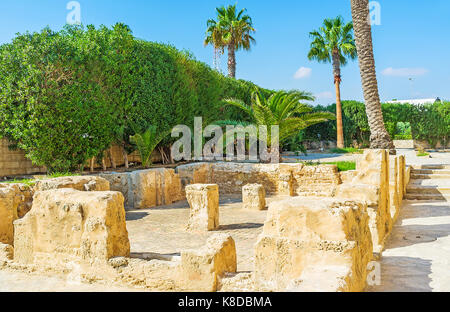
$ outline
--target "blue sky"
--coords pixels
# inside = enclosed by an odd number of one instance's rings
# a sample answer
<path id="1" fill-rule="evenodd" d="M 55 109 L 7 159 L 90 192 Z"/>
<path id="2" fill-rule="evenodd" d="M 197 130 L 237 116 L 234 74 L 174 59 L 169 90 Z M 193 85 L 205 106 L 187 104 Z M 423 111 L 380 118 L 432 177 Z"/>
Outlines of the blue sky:
<path id="1" fill-rule="evenodd" d="M 351 19 L 350 0 L 280 0 L 276 1 L 258 0 L 238 0 L 238 6 L 247 8 L 254 21 L 257 32 L 255 36 L 258 44 L 249 52 L 237 52 L 237 76 L 254 82 L 263 87 L 277 89 L 299 89 L 313 92 L 317 97 L 317 104 L 334 103 L 334 91 L 331 65 L 311 62 L 306 57 L 310 43 L 309 32 L 319 27 L 324 18 L 342 15 L 347 22 Z M 450 100 L 450 42 L 448 32 L 450 28 L 450 0 L 378 0 L 381 7 L 381 25 L 373 27 L 374 45 L 381 100 L 439 97 Z M 170 43 L 181 49 L 188 49 L 200 60 L 212 65 L 213 48 L 202 46 L 207 19 L 215 16 L 215 7 L 235 3 L 237 1 L 217 0 L 80 0 L 82 24 L 105 25 L 109 26 L 117 22 L 127 23 L 132 29 L 135 36 L 146 40 Z M 53 29 L 60 29 L 66 22 L 68 0 L 0 0 L 0 44 L 9 42 L 17 32 L 37 31 L 48 25 Z M 343 69 L 342 98 L 362 100 L 361 84 L 357 62 L 352 62 Z M 226 55 L 221 68 L 226 72 Z"/>

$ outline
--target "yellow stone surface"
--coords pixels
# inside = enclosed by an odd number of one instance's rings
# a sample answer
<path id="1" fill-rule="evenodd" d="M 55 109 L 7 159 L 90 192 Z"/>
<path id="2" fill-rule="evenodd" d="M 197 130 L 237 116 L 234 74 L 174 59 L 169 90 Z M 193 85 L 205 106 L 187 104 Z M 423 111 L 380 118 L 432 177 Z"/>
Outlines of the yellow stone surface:
<path id="1" fill-rule="evenodd" d="M 218 286 L 219 280 L 225 273 L 235 273 L 237 268 L 236 251 L 235 242 L 231 236 L 224 234 L 215 234 L 209 238 L 204 248 L 198 250 L 184 251 L 181 254 L 181 262 L 179 283 L 181 283 L 181 288 L 187 291 L 198 291 L 209 292 L 216 291 Z"/>
<path id="2" fill-rule="evenodd" d="M 35 193 L 32 210 L 23 218 L 14 223 L 15 232 L 14 237 L 15 249 L 14 260 L 20 263 L 35 263 L 56 264 L 74 260 L 81 260 L 91 263 L 98 262 L 103 263 L 112 257 L 129 256 L 130 246 L 125 220 L 124 200 L 122 194 L 115 192 L 83 192 L 71 189 L 57 189 L 59 190 L 42 191 Z"/>
<path id="3" fill-rule="evenodd" d="M 190 206 L 190 216 L 187 228 L 190 231 L 211 231 L 217 229 L 219 225 L 219 189 L 217 185 L 213 184 L 193 184 L 186 187 L 186 194 L 187 200 Z"/>
<path id="4" fill-rule="evenodd" d="M 371 260 L 372 241 L 368 223 L 369 222 L 365 204 L 361 202 L 335 198 L 294 197 L 288 199 L 272 203 L 269 208 L 267 219 L 264 225 L 264 229 L 257 242 L 255 252 L 255 270 L 254 274 L 256 289 L 262 291 L 285 291 L 297 280 L 301 277 L 304 270 L 311 267 L 332 265 L 348 267 L 346 275 L 338 277 L 346 281 L 346 290 L 360 291 L 365 287 L 367 263 Z M 322 286 L 326 289 L 326 283 Z"/>
<path id="5" fill-rule="evenodd" d="M 68 176 L 66 177 L 62 177 L 50 179 L 40 180 L 36 181 L 35 190 L 38 191 L 45 191 L 49 190 L 67 188 L 71 188 L 80 191 L 110 191 L 110 185 L 108 181 L 100 177 L 94 176 Z"/>
<path id="6" fill-rule="evenodd" d="M 246 184 L 242 189 L 243 208 L 251 210 L 266 210 L 266 194 L 263 185 L 257 184 Z"/>

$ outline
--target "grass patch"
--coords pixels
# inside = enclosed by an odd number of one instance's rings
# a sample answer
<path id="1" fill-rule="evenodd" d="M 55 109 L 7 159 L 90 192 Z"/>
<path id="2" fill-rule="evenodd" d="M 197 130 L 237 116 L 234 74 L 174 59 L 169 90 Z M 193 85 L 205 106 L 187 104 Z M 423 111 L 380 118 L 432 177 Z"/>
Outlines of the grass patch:
<path id="1" fill-rule="evenodd" d="M 34 186 L 36 183 L 37 179 L 30 178 L 28 179 L 17 179 L 5 181 L 0 181 L 0 183 L 17 184 L 24 184 L 30 187 Z M 43 180 L 47 179 L 63 177 L 72 176 L 78 176 L 81 174 L 71 173 L 53 173 L 39 179 Z"/>
<path id="2" fill-rule="evenodd" d="M 56 178 L 63 177 L 74 176 L 78 176 L 81 174 L 73 173 L 61 173 L 55 172 L 57 173 L 54 173 L 47 175 L 47 178 Z"/>
<path id="3" fill-rule="evenodd" d="M 21 180 L 14 179 L 16 180 L 11 180 L 3 182 L 0 183 L 15 184 L 24 184 L 31 187 L 32 186 L 34 186 L 36 182 L 34 179 L 19 179 Z"/>
<path id="4" fill-rule="evenodd" d="M 363 154 L 364 152 L 363 150 L 351 147 L 342 149 L 340 148 L 336 148 L 330 149 L 330 153 L 339 154 Z"/>
<path id="5" fill-rule="evenodd" d="M 304 162 L 304 165 L 309 166 L 328 165 L 336 165 L 338 169 L 339 172 L 349 171 L 352 170 L 356 170 L 356 162 L 348 161 L 328 162 L 322 163 L 318 162 L 314 162 L 308 161 L 310 162 Z"/>

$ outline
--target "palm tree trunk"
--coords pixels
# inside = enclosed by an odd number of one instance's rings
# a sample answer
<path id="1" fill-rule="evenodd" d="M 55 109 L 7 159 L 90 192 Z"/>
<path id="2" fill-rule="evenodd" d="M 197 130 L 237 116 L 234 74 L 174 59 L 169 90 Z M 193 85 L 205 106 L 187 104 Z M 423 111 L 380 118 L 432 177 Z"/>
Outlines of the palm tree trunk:
<path id="1" fill-rule="evenodd" d="M 343 125 L 342 108 L 340 92 L 341 75 L 340 64 L 340 57 L 339 52 L 333 52 L 333 69 L 334 81 L 336 92 L 336 110 L 337 132 L 337 148 L 345 148 L 344 140 Z"/>
<path id="2" fill-rule="evenodd" d="M 366 111 L 370 128 L 371 134 L 370 140 L 372 149 L 389 149 L 391 153 L 395 153 L 395 148 L 392 140 L 386 130 L 382 113 L 376 74 L 372 38 L 371 26 L 369 16 L 369 0 L 351 0 L 351 7 L 354 26 L 355 38 L 359 61 L 363 89 L 366 107 Z"/>
<path id="3" fill-rule="evenodd" d="M 230 44 L 228 47 L 228 67 L 229 77 L 234 78 L 236 77 L 236 63 L 235 46 L 234 44 Z"/>

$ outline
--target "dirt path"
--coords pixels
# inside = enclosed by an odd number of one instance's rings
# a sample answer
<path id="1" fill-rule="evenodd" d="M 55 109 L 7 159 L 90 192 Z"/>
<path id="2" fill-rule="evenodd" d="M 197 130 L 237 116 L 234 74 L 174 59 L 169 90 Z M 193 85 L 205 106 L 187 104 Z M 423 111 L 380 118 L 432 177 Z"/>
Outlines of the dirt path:
<path id="1" fill-rule="evenodd" d="M 389 292 L 393 291 L 408 292 L 426 292 L 433 291 L 438 292 L 450 290 L 450 201 L 406 201 L 400 217 L 387 244 L 381 260 L 381 285 L 370 287 L 369 291 Z"/>

